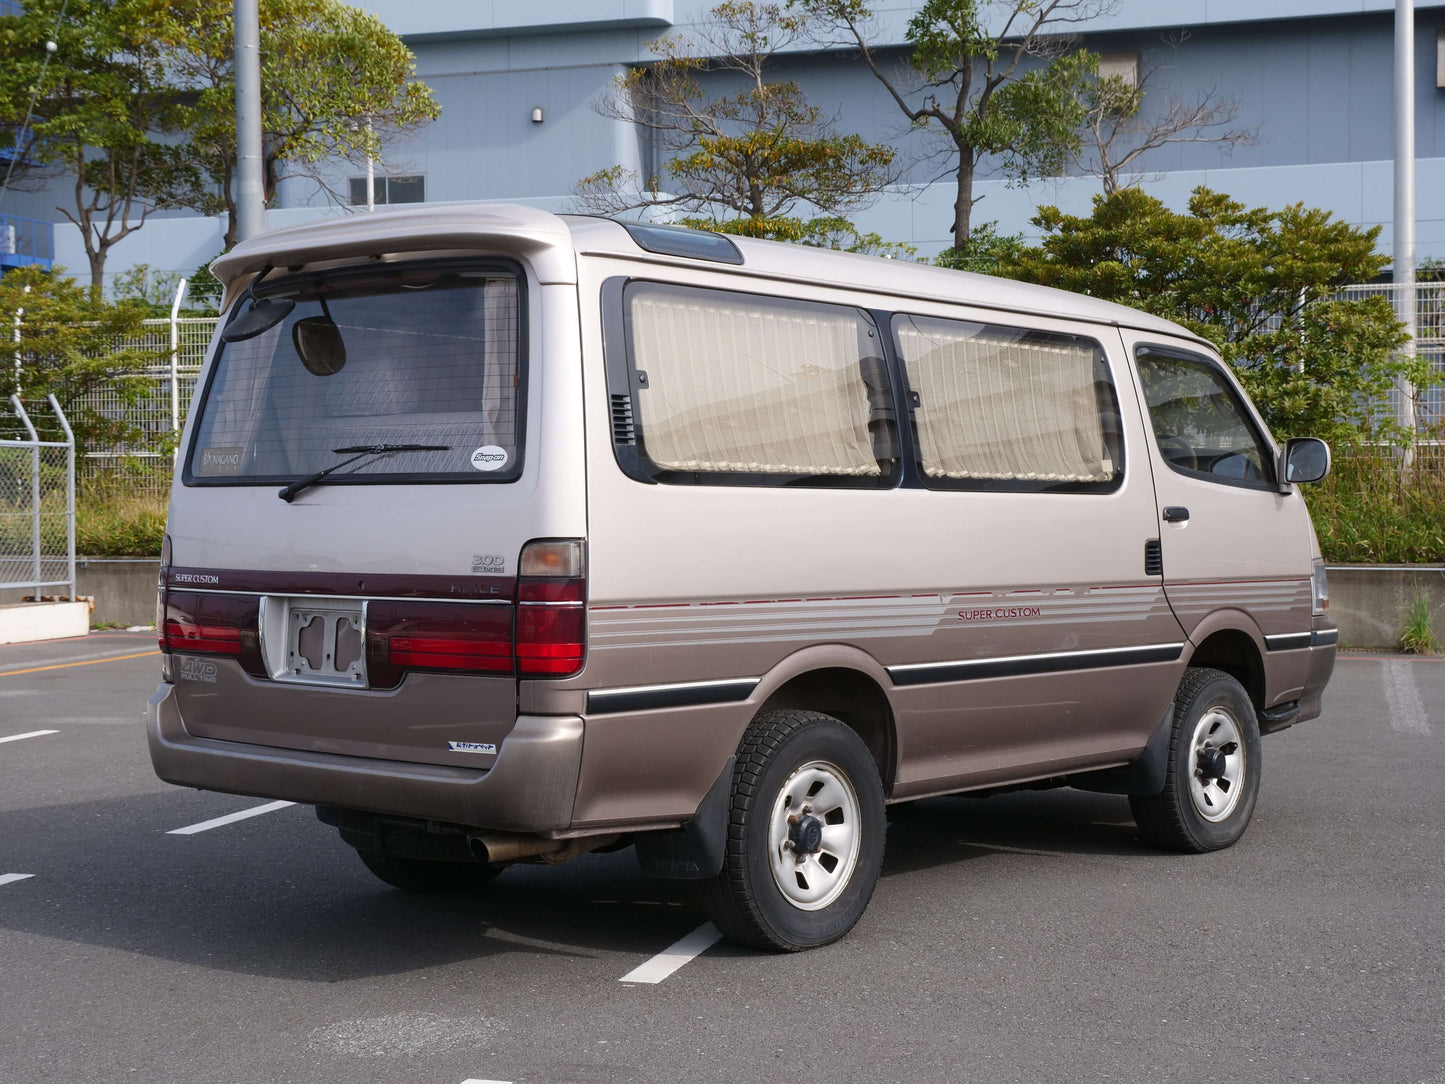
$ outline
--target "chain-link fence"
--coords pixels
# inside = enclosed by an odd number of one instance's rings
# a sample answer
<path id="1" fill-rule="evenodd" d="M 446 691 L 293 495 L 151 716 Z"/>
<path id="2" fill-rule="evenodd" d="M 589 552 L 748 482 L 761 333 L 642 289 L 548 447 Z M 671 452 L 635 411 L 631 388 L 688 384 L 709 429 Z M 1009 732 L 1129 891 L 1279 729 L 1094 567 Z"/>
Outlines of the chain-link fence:
<path id="1" fill-rule="evenodd" d="M 0 588 L 32 588 L 38 597 L 46 588 L 65 587 L 70 598 L 75 596 L 75 443 L 68 423 L 55 398 L 27 405 L 12 395 L 0 413 Z M 31 415 L 51 414 L 66 438 L 64 442 L 41 439 Z"/>
<path id="2" fill-rule="evenodd" d="M 146 319 L 142 335 L 117 342 L 117 349 L 137 348 L 170 354 L 172 363 L 150 367 L 133 375 L 145 382 L 146 390 L 138 401 L 127 401 L 115 388 L 103 387 L 82 398 L 81 405 L 109 418 L 126 421 L 144 434 L 137 442 L 88 451 L 81 462 L 81 475 L 85 481 L 113 487 L 121 487 L 129 492 L 164 498 L 170 489 L 173 457 L 167 449 L 180 431 L 218 317 Z"/>
<path id="3" fill-rule="evenodd" d="M 1445 374 L 1445 282 L 1421 282 L 1414 285 L 1416 325 L 1414 351 L 1420 358 L 1428 358 L 1437 372 Z M 1445 419 L 1445 385 L 1438 385 L 1418 392 L 1415 401 L 1416 426 L 1423 432 L 1435 431 Z M 1345 286 L 1337 296 L 1344 300 L 1357 300 L 1377 296 L 1386 298 L 1402 320 L 1407 312 L 1406 293 L 1411 288 L 1401 285 L 1383 283 Z M 1391 392 L 1390 409 L 1398 412 L 1400 392 Z"/>

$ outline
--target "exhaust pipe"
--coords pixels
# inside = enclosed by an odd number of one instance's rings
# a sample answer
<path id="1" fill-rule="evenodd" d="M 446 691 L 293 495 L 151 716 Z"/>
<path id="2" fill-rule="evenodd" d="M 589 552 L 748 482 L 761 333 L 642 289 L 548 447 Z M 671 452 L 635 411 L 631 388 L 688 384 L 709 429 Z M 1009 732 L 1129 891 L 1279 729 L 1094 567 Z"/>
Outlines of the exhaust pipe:
<path id="1" fill-rule="evenodd" d="M 469 847 L 478 861 L 493 864 L 505 863 L 536 857 L 549 864 L 555 864 L 610 845 L 619 840 L 620 834 L 613 834 L 555 840 L 525 834 L 493 832 L 468 836 Z"/>

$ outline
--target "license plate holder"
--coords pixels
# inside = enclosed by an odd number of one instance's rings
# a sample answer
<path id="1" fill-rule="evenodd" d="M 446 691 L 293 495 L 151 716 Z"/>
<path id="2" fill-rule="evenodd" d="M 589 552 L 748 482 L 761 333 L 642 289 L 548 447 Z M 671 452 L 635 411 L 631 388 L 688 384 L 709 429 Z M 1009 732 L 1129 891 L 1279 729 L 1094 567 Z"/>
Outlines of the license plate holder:
<path id="1" fill-rule="evenodd" d="M 284 640 L 286 654 L 282 665 L 273 674 L 278 681 L 360 688 L 367 687 L 365 609 L 362 602 L 317 602 L 307 599 L 288 599 L 285 608 Z"/>

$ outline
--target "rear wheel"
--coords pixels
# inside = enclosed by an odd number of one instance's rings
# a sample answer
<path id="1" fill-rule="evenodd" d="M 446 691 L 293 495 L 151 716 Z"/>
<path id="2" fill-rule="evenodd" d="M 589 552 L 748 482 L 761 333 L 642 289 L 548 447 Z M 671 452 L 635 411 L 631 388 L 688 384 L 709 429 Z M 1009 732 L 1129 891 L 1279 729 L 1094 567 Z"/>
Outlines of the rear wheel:
<path id="1" fill-rule="evenodd" d="M 437 894 L 461 892 L 479 889 L 491 882 L 501 871 L 502 867 L 481 863 L 450 862 L 403 858 L 361 851 L 357 851 L 361 860 L 373 874 L 386 883 L 404 891 L 423 894 Z"/>
<path id="2" fill-rule="evenodd" d="M 1130 797 L 1131 807 L 1142 838 L 1163 848 L 1197 854 L 1230 846 L 1244 834 L 1256 804 L 1261 774 L 1261 747 L 1254 707 L 1243 687 L 1232 676 L 1213 669 L 1193 668 L 1188 670 L 1175 698 L 1173 729 L 1164 791 L 1157 795 Z"/>
<path id="3" fill-rule="evenodd" d="M 752 723 L 739 749 L 731 792 L 727 846 L 722 873 L 703 886 L 704 905 L 714 924 L 732 941 L 759 948 L 791 952 L 828 943 L 846 935 L 867 907 L 881 869 L 885 825 L 883 788 L 872 756 L 858 735 L 838 720 L 818 713 L 792 710 L 764 713 Z"/>

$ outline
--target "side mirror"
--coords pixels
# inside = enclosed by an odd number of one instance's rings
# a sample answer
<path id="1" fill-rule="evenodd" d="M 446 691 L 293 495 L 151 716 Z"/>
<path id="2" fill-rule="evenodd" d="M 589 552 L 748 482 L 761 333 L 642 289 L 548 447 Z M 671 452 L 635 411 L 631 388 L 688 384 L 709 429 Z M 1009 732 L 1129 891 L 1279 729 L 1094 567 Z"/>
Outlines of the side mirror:
<path id="1" fill-rule="evenodd" d="M 302 318 L 292 325 L 292 338 L 297 354 L 309 372 L 317 376 L 329 376 L 339 372 L 346 362 L 346 352 L 339 327 L 330 317 L 325 315 Z"/>
<path id="2" fill-rule="evenodd" d="M 1289 438 L 1283 451 L 1281 476 L 1286 483 L 1309 483 L 1319 481 L 1328 475 L 1331 464 L 1331 455 L 1328 445 L 1318 438 Z"/>

